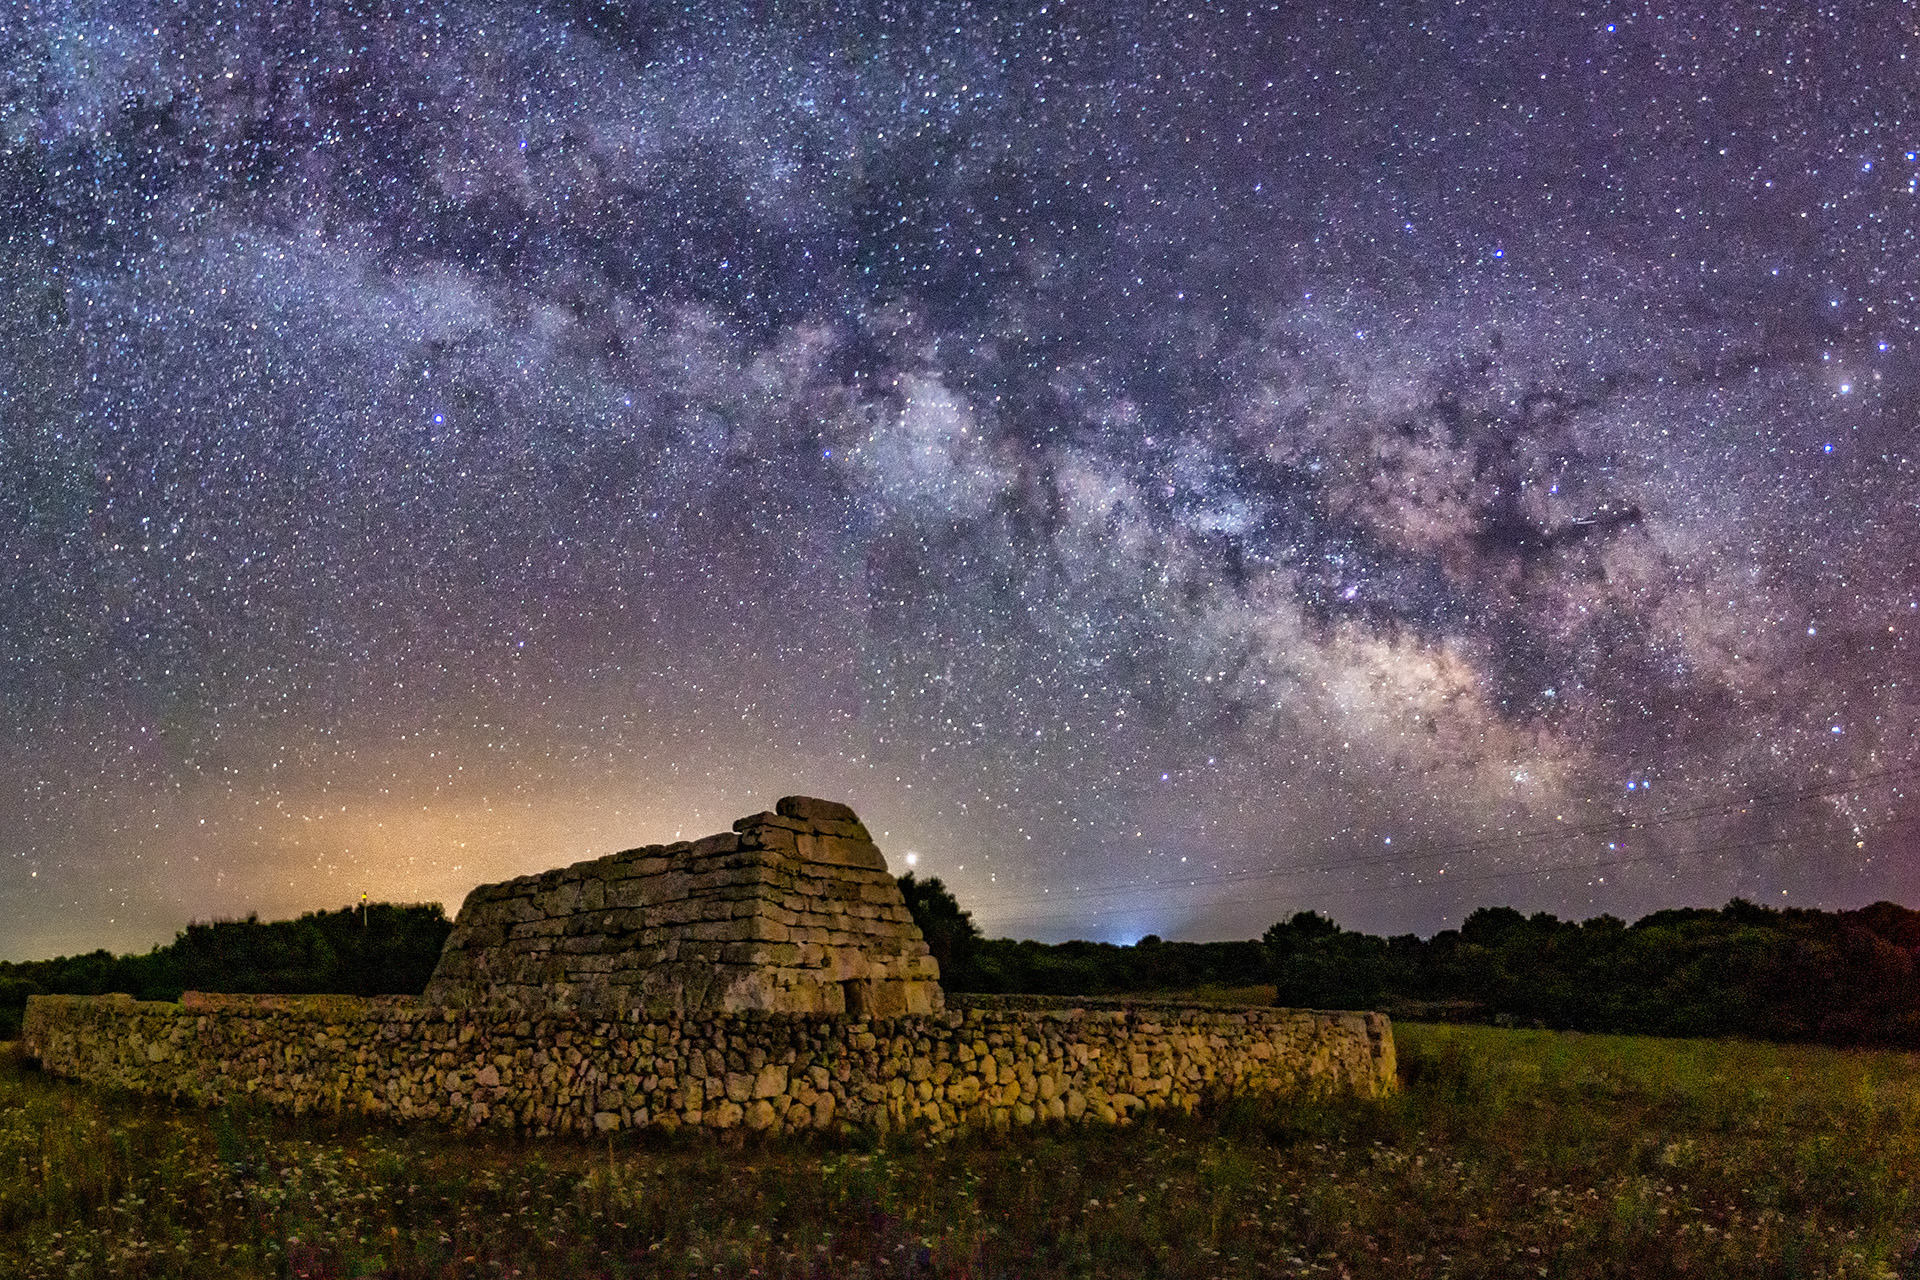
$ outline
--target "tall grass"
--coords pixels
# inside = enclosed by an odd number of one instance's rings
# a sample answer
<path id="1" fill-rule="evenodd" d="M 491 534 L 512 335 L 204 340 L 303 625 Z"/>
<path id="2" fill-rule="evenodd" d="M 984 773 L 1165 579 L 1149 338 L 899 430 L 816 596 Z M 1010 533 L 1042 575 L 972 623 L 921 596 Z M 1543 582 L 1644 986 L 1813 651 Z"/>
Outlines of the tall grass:
<path id="1" fill-rule="evenodd" d="M 827 1141 L 773 1146 L 741 1140 L 514 1141 L 230 1110 L 205 1112 L 104 1094 L 40 1076 L 12 1058 L 0 1065 L 0 1276 L 1236 1276 L 1920 1276 L 1920 1059 L 1898 1054 L 1404 1025 L 1397 1028 L 1405 1089 L 1386 1103 L 1244 1099 L 1198 1117 L 1154 1119 L 1126 1129 L 1048 1129 L 935 1144 Z"/>

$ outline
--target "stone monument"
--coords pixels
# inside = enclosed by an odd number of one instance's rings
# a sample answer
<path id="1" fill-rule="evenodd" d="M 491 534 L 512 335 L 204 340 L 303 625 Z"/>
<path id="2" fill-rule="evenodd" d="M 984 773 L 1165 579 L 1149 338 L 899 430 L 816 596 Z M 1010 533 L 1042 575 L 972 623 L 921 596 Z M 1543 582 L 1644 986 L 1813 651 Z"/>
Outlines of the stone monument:
<path id="1" fill-rule="evenodd" d="M 775 810 L 740 818 L 729 831 L 694 841 L 644 847 L 472 890 L 461 907 L 423 1002 L 430 1006 L 481 1011 L 658 1017 L 753 1010 L 873 1018 L 940 1012 L 944 1004 L 938 968 L 875 844 L 851 807 L 793 795 L 779 800 Z"/>

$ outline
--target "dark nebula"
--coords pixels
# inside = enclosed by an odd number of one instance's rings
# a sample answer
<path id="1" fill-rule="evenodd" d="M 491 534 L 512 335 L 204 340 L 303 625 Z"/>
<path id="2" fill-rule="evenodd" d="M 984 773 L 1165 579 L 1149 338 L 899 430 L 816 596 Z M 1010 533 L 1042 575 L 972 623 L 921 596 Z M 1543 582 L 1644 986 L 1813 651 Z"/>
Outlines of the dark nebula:
<path id="1" fill-rule="evenodd" d="M 1916 634 L 1920 626 L 1920 34 L 1905 6 L 1007 3 L 726 5 L 25 1 L 0 18 L 0 957 L 146 947 L 191 919 L 463 895 L 474 883 L 724 823 L 795 790 L 849 800 L 896 864 L 943 877 L 991 932 L 1044 937 L 1244 937 L 1304 907 L 1371 930 L 1431 932 L 1485 902 L 1580 917 L 1747 897 L 1772 906 L 1920 902 Z"/>

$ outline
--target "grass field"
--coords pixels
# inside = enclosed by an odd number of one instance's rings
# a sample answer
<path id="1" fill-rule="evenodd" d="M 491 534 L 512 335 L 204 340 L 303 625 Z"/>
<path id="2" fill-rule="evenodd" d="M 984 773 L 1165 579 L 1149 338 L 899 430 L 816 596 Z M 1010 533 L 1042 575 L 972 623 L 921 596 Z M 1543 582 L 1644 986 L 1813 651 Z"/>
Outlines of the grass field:
<path id="1" fill-rule="evenodd" d="M 0 1276 L 1233 1276 L 1920 1276 L 1920 1060 L 1910 1055 L 1406 1025 L 1397 1028 L 1405 1089 L 1390 1102 L 1251 1102 L 1122 1129 L 1048 1130 L 940 1144 L 774 1146 L 666 1141 L 517 1143 L 228 1110 L 211 1114 L 95 1092 L 39 1076 L 8 1054 L 0 1065 Z"/>

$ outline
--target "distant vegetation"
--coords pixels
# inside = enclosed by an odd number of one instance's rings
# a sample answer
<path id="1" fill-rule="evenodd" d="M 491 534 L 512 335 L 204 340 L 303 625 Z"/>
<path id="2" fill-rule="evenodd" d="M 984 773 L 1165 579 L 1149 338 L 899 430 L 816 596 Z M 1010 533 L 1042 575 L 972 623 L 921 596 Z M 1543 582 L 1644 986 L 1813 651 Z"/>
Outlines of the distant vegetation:
<path id="1" fill-rule="evenodd" d="M 1055 944 L 985 938 L 939 879 L 917 881 L 909 874 L 900 884 L 942 968 L 943 984 L 951 991 L 1102 995 L 1272 984 L 1276 1004 L 1329 1008 L 1379 1008 L 1403 1017 L 1671 1036 L 1744 1036 L 1768 1040 L 1920 1048 L 1920 913 L 1884 901 L 1858 911 L 1775 910 L 1736 899 L 1720 910 L 1666 910 L 1629 925 L 1609 915 L 1578 923 L 1501 907 L 1477 909 L 1459 930 L 1385 938 L 1344 930 L 1324 916 L 1304 911 L 1268 929 L 1260 941 L 1181 944 L 1150 937 L 1133 946 L 1086 942 Z"/>
<path id="2" fill-rule="evenodd" d="M 104 949 L 83 955 L 23 963 L 0 963 L 0 1041 L 16 1037 L 29 994 L 101 994 L 121 991 L 140 999 L 175 1000 L 185 990 L 242 993 L 420 994 L 430 977 L 451 926 L 440 904 L 399 905 L 380 903 L 309 913 L 295 920 L 263 923 L 254 918 L 189 924 L 172 943 L 139 955 L 113 956 Z"/>
<path id="3" fill-rule="evenodd" d="M 1858 911 L 1774 910 L 1737 899 L 1719 910 L 1667 910 L 1630 925 L 1607 915 L 1579 923 L 1497 907 L 1477 909 L 1459 930 L 1385 938 L 1344 930 L 1325 916 L 1302 911 L 1248 942 L 1187 943 L 1147 938 L 1132 946 L 1079 941 L 1056 944 L 986 938 L 941 881 L 907 874 L 898 884 L 940 965 L 944 986 L 954 992 L 1113 995 L 1272 988 L 1274 1003 L 1307 1007 L 1384 1009 L 1396 1017 L 1671 1036 L 1743 1036 L 1765 1040 L 1920 1048 L 1920 913 L 1884 901 Z M 184 990 L 290 993 L 419 994 L 430 977 L 450 925 L 440 905 L 373 904 L 265 924 L 255 919 L 189 925 L 171 944 L 140 955 L 93 954 L 0 966 L 0 1040 L 14 1037 L 29 994 L 125 992 L 142 999 L 174 999 Z"/>

